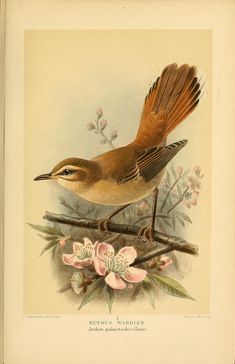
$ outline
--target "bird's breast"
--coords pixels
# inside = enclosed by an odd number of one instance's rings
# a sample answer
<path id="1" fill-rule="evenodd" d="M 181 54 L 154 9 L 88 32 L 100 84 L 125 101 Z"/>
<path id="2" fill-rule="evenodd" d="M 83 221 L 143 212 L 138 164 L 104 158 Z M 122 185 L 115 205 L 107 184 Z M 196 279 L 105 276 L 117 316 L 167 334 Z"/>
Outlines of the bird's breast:
<path id="1" fill-rule="evenodd" d="M 161 176 L 157 176 L 152 180 L 146 183 L 142 177 L 139 177 L 131 181 L 123 183 L 119 183 L 109 180 L 102 180 L 97 182 L 90 187 L 86 190 L 80 191 L 75 191 L 78 195 L 87 200 L 94 203 L 106 205 L 123 205 L 135 202 L 147 196 L 157 187 L 161 180 Z"/>

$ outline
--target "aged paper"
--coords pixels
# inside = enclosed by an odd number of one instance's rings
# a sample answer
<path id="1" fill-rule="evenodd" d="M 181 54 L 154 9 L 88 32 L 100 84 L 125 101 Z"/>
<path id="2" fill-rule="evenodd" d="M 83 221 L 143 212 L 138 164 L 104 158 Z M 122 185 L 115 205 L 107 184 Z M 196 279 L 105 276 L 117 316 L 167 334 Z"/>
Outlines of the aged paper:
<path id="1" fill-rule="evenodd" d="M 234 150 L 232 142 L 234 109 L 234 69 L 232 35 L 234 31 L 234 2 L 160 2 L 66 2 L 8 1 L 6 51 L 6 154 L 5 219 L 6 223 L 5 244 L 5 363 L 92 363 L 101 361 L 105 363 L 137 363 L 145 361 L 152 363 L 231 363 L 233 356 L 233 296 L 232 279 L 234 271 L 233 182 L 232 165 L 229 157 Z M 36 175 L 46 172 L 60 159 L 83 152 L 82 157 L 91 158 L 105 150 L 85 128 L 97 107 L 104 107 L 108 119 L 119 132 L 120 145 L 128 143 L 134 134 L 144 95 L 160 69 L 171 62 L 196 64 L 207 80 L 206 94 L 199 107 L 182 127 L 171 135 L 169 143 L 187 137 L 190 141 L 189 152 L 178 158 L 174 163 L 198 163 L 205 173 L 203 191 L 197 213 L 193 214 L 194 223 L 187 233 L 187 239 L 199 245 L 199 257 L 186 260 L 182 283 L 197 300 L 191 301 L 162 295 L 155 311 L 143 298 L 129 306 L 127 301 L 114 303 L 112 316 L 103 305 L 92 302 L 77 312 L 77 304 L 70 294 L 58 294 L 60 283 L 50 264 L 50 257 L 47 253 L 39 258 L 43 242 L 26 223 L 43 224 L 42 217 L 45 210 L 58 211 L 60 189 L 49 184 L 37 184 L 31 181 Z M 131 121 L 127 126 L 123 119 Z M 133 96 L 133 82 L 136 90 Z"/>
<path id="2" fill-rule="evenodd" d="M 108 128 L 117 128 L 119 136 L 113 143 L 117 146 L 121 146 L 132 140 L 137 128 L 140 111 L 147 87 L 146 78 L 155 73 L 156 64 L 168 64 L 173 59 L 180 64 L 186 59 L 191 64 L 198 64 L 205 74 L 207 81 L 206 95 L 188 121 L 182 123 L 168 138 L 168 143 L 185 138 L 190 139 L 186 151 L 176 156 L 173 161 L 175 165 L 183 165 L 185 169 L 198 164 L 205 175 L 201 181 L 203 188 L 198 201 L 198 209 L 190 208 L 190 216 L 195 222 L 182 231 L 178 231 L 188 241 L 197 243 L 204 253 L 198 258 L 178 254 L 180 271 L 177 275 L 183 285 L 187 287 L 196 300 L 174 300 L 174 309 L 171 299 L 165 299 L 164 304 L 160 304 L 154 312 L 144 299 L 127 306 L 125 301 L 113 306 L 113 313 L 184 314 L 209 314 L 209 296 L 211 209 L 210 193 L 211 179 L 211 161 L 212 103 L 212 32 L 207 30 L 178 31 L 164 30 L 73 30 L 52 31 L 30 30 L 25 32 L 25 99 L 24 148 L 25 191 L 24 195 L 25 221 L 33 223 L 40 223 L 45 210 L 54 211 L 61 210 L 60 196 L 64 196 L 67 202 L 69 197 L 64 188 L 52 182 L 31 182 L 36 175 L 48 170 L 61 159 L 81 153 L 86 158 L 91 158 L 109 149 L 100 144 L 98 136 L 87 130 L 86 123 L 92 119 L 98 106 L 102 106 L 104 114 L 108 119 Z M 25 229 L 24 302 L 24 313 L 29 314 L 40 313 L 44 314 L 75 313 L 78 297 L 74 296 L 74 303 L 69 299 L 70 293 L 58 296 L 57 290 L 63 285 L 60 279 L 56 283 L 57 273 L 52 271 L 49 253 L 39 260 L 38 256 L 45 242 L 28 225 Z M 99 306 L 90 304 L 78 313 L 107 313 L 107 305 Z M 35 280 L 40 282 L 40 288 L 35 291 Z M 144 71 L 146 59 L 148 63 L 148 72 Z M 107 214 L 106 210 L 100 210 L 100 216 Z M 166 50 L 159 55 L 159 50 L 167 46 Z M 198 149 L 198 138 L 203 147 Z M 126 107 L 132 101 L 133 107 Z M 68 133 L 67 142 L 63 139 Z M 129 75 L 126 81 L 125 73 Z M 49 279 L 53 273 L 54 279 Z M 42 299 L 47 294 L 47 300 Z M 200 60 L 203 53 L 204 59 Z"/>

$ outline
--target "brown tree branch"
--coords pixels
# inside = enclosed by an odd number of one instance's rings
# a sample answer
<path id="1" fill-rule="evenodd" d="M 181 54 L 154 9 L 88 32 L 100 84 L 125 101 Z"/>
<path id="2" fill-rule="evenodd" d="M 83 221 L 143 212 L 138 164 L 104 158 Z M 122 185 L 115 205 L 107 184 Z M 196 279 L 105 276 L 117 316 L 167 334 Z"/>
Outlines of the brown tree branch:
<path id="1" fill-rule="evenodd" d="M 153 237 L 156 242 L 166 246 L 167 248 L 167 252 L 175 250 L 193 255 L 198 255 L 198 247 L 178 237 L 165 234 L 158 231 L 154 231 Z M 94 220 L 76 218 L 61 214 L 57 214 L 49 212 L 46 212 L 44 218 L 46 220 L 63 224 L 69 225 L 91 229 L 98 229 L 98 222 Z M 122 224 L 117 224 L 110 222 L 109 225 L 109 231 L 116 233 L 137 236 L 141 228 L 137 226 L 128 225 Z M 147 254 L 154 255 L 144 260 L 148 260 L 158 255 L 159 250 L 155 250 Z M 138 263 L 133 262 L 137 265 Z M 162 254 L 166 252 L 165 250 Z"/>
<path id="2" fill-rule="evenodd" d="M 133 263 L 132 262 L 131 266 L 134 266 L 145 262 L 155 257 L 160 256 L 169 252 L 173 250 L 171 246 L 171 245 L 168 246 L 155 249 L 148 253 L 142 256 L 137 257 Z"/>

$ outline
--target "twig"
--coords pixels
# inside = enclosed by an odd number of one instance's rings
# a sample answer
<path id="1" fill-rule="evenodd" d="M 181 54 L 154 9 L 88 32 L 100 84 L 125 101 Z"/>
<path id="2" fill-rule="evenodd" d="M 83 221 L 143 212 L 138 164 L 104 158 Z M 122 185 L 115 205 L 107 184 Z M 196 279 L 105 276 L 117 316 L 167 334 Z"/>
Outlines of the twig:
<path id="1" fill-rule="evenodd" d="M 115 147 L 109 139 L 105 134 L 101 128 L 99 124 L 99 119 L 101 118 L 97 118 L 95 121 L 96 124 L 95 133 L 101 135 L 105 140 L 108 145 L 109 143 L 109 146 L 113 149 L 115 149 Z"/>
<path id="2" fill-rule="evenodd" d="M 168 210 L 167 214 L 169 214 L 174 208 L 178 206 L 181 201 L 182 201 L 190 186 L 187 186 L 187 187 L 184 191 L 180 199 Z"/>
<path id="3" fill-rule="evenodd" d="M 134 266 L 149 260 L 155 257 L 160 256 L 169 252 L 173 250 L 170 244 L 169 246 L 161 248 L 154 249 L 154 250 L 142 256 L 136 258 L 134 262 L 130 265 L 133 266 Z"/>
<path id="4" fill-rule="evenodd" d="M 169 197 L 171 192 L 177 184 L 181 178 L 181 174 L 175 181 L 171 187 L 170 188 L 166 196 L 165 200 L 164 200 L 162 205 L 160 209 L 160 211 L 164 211 L 163 210 Z"/>
<path id="5" fill-rule="evenodd" d="M 60 199 L 60 204 L 61 204 L 69 210 L 74 213 L 78 216 L 82 218 L 83 216 L 73 207 L 69 204 L 63 199 Z"/>
<path id="6" fill-rule="evenodd" d="M 98 129 L 98 130 L 96 129 L 97 134 L 101 135 L 106 141 L 106 143 L 108 143 L 111 148 L 114 149 L 115 149 L 115 147 L 109 139 L 104 133 L 102 130 Z"/>
<path id="7" fill-rule="evenodd" d="M 169 250 L 175 250 L 187 253 L 193 255 L 198 255 L 198 248 L 197 246 L 186 241 L 178 237 L 169 235 L 156 231 L 154 231 L 153 236 L 154 241 L 165 245 L 171 249 Z M 94 220 L 88 220 L 72 217 L 65 215 L 52 213 L 50 212 L 46 212 L 44 218 L 49 221 L 75 226 L 91 229 L 98 229 L 98 222 Z M 128 225 L 122 224 L 115 224 L 111 222 L 109 224 L 109 231 L 116 233 L 137 236 L 141 228 L 137 226 Z"/>

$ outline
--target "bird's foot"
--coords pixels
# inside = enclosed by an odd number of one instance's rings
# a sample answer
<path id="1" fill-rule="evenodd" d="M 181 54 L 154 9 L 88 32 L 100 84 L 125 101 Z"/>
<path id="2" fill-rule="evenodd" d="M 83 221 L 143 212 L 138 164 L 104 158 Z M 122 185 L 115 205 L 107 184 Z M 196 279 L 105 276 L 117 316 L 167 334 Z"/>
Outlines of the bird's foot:
<path id="1" fill-rule="evenodd" d="M 151 224 L 150 224 L 146 226 L 141 228 L 138 234 L 138 238 L 145 241 L 147 243 L 152 244 L 154 242 L 153 233 L 153 229 Z"/>
<path id="2" fill-rule="evenodd" d="M 110 223 L 111 219 L 112 218 L 107 217 L 102 219 L 97 220 L 93 220 L 89 222 L 90 227 L 91 226 L 98 225 L 98 228 L 99 232 L 107 234 L 108 234 L 112 233 L 109 231 L 108 224 Z"/>
<path id="3" fill-rule="evenodd" d="M 98 228 L 99 232 L 105 233 L 106 234 L 110 234 L 111 232 L 109 230 L 108 226 L 111 220 L 111 218 L 108 217 L 98 220 Z"/>

